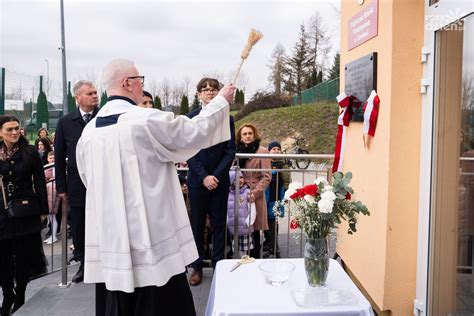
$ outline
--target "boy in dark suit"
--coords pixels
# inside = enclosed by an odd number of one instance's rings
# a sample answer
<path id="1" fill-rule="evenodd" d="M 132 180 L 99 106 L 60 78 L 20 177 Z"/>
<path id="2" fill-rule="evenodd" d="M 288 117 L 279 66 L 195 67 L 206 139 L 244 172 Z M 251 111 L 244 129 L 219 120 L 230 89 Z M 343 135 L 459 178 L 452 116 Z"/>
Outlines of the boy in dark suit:
<path id="1" fill-rule="evenodd" d="M 214 268 L 218 260 L 224 259 L 227 206 L 227 202 L 230 183 L 229 178 L 229 170 L 234 159 L 235 155 L 235 141 L 234 122 L 232 116 L 229 116 L 230 124 L 231 139 L 208 148 L 202 150 L 196 155 L 188 161 L 189 173 L 187 178 L 191 205 L 191 223 L 194 237 L 199 254 L 199 258 L 192 264 L 193 270 L 189 280 L 190 285 L 195 286 L 200 284 L 202 280 L 202 274 L 204 251 L 204 231 L 206 220 L 206 216 L 209 215 L 212 232 L 212 264 Z M 201 101 L 204 108 L 219 92 L 220 84 L 216 79 L 210 78 L 204 78 L 199 81 L 197 88 L 198 97 Z M 191 118 L 199 114 L 201 107 L 187 114 L 187 116 Z"/>

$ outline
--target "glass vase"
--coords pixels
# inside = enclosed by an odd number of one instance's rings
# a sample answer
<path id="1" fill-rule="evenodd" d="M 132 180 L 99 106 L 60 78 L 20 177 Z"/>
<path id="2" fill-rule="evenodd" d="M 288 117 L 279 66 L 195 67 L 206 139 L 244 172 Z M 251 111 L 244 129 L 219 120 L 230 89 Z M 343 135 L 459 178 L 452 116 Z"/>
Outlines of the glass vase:
<path id="1" fill-rule="evenodd" d="M 313 287 L 320 287 L 325 285 L 327 278 L 329 268 L 329 264 L 328 243 L 327 238 L 311 239 L 307 238 L 305 246 L 304 257 L 305 270 L 309 285 Z"/>

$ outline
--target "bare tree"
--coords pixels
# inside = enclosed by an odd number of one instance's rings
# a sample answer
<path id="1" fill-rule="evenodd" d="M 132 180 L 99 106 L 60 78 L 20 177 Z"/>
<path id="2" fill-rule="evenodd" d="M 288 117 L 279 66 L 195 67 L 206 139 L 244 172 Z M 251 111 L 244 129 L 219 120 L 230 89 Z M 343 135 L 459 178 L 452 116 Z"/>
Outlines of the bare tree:
<path id="1" fill-rule="evenodd" d="M 12 88 L 10 93 L 6 93 L 5 97 L 6 99 L 23 100 L 24 98 L 23 88 L 22 85 L 22 81 L 20 80 L 17 87 L 16 88 Z"/>
<path id="2" fill-rule="evenodd" d="M 474 85 L 472 77 L 471 79 L 466 73 L 463 77 L 462 84 L 462 109 L 464 110 L 473 111 L 474 109 Z"/>
<path id="3" fill-rule="evenodd" d="M 154 96 L 155 96 L 159 94 L 159 86 L 158 82 L 154 79 L 153 79 L 148 82 L 150 83 L 147 83 L 147 91 Z"/>
<path id="4" fill-rule="evenodd" d="M 179 106 L 181 102 L 182 96 L 185 95 L 185 88 L 182 82 L 181 83 L 175 82 L 173 85 L 173 103 L 175 106 Z"/>
<path id="5" fill-rule="evenodd" d="M 189 94 L 191 89 L 192 89 L 191 83 L 192 79 L 191 76 L 187 75 L 183 77 L 181 87 L 182 85 L 183 91 L 183 95 L 184 95 L 189 98 Z"/>
<path id="6" fill-rule="evenodd" d="M 281 43 L 278 43 L 274 49 L 272 55 L 272 57 L 268 66 L 271 70 L 269 80 L 273 86 L 276 96 L 280 98 L 282 90 L 283 87 L 284 77 L 285 61 L 286 57 L 285 53 L 285 49 Z"/>
<path id="7" fill-rule="evenodd" d="M 236 81 L 235 84 L 235 86 L 241 90 L 245 91 L 245 88 L 248 84 L 249 80 L 247 75 L 245 71 L 241 70 L 239 76 Z M 224 82 L 220 81 L 220 82 L 224 84 L 229 83 L 233 80 L 236 73 L 235 70 L 233 70 L 228 72 Z"/>
<path id="8" fill-rule="evenodd" d="M 160 91 L 163 108 L 168 106 L 170 102 L 171 90 L 171 85 L 168 79 L 166 78 L 164 78 L 160 86 Z"/>
<path id="9" fill-rule="evenodd" d="M 75 81 L 83 80 L 87 80 L 93 82 L 96 88 L 100 90 L 102 90 L 101 88 L 100 81 L 100 77 L 99 73 L 96 69 L 92 68 L 88 68 L 85 72 L 81 73 L 76 79 Z"/>
<path id="10" fill-rule="evenodd" d="M 220 83 L 224 82 L 225 78 L 226 78 L 223 73 L 216 70 L 214 70 L 208 73 L 206 73 L 201 77 L 207 77 L 217 79 Z"/>
<path id="11" fill-rule="evenodd" d="M 327 67 L 327 63 L 328 55 L 332 48 L 330 40 L 327 34 L 327 30 L 324 25 L 323 20 L 320 14 L 316 11 L 309 19 L 307 26 L 307 30 L 308 42 L 310 48 L 309 52 L 311 61 L 311 73 L 310 80 L 314 80 L 319 72 L 325 73 Z M 309 82 L 307 86 L 311 86 L 315 84 L 315 82 Z"/>

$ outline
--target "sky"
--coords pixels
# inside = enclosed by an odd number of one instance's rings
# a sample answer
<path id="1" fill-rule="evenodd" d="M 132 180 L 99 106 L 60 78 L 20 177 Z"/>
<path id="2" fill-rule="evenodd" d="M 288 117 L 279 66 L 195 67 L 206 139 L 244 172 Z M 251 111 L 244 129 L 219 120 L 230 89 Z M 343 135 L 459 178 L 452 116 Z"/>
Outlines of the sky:
<path id="1" fill-rule="evenodd" d="M 100 90 L 100 71 L 111 59 L 126 58 L 134 61 L 138 69 L 145 77 L 145 89 L 155 90 L 165 78 L 172 84 L 181 84 L 188 81 L 190 97 L 194 93 L 197 82 L 204 76 L 217 76 L 223 81 L 229 81 L 240 62 L 240 55 L 246 43 L 250 29 L 255 28 L 263 34 L 263 39 L 254 46 L 242 69 L 241 88 L 245 89 L 247 100 L 256 90 L 271 89 L 268 79 L 270 70 L 268 66 L 274 48 L 280 42 L 289 54 L 298 37 L 300 25 L 307 22 L 316 11 L 320 13 L 333 47 L 329 61 L 339 48 L 339 14 L 340 0 L 285 1 L 165 1 L 139 0 L 135 1 L 113 0 L 64 0 L 67 72 L 68 81 L 74 82 L 80 79 L 94 80 Z M 28 98 L 37 94 L 39 75 L 49 76 L 49 100 L 60 103 L 62 99 L 62 85 L 61 61 L 60 0 L 0 0 L 0 67 L 6 68 L 6 92 L 21 88 L 22 94 Z"/>

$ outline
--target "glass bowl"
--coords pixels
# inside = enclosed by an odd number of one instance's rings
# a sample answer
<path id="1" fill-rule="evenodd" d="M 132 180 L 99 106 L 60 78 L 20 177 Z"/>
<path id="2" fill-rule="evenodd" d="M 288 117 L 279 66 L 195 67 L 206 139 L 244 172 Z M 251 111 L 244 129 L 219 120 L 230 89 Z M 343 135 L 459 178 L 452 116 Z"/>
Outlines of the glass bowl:
<path id="1" fill-rule="evenodd" d="M 292 273 L 295 269 L 295 266 L 291 263 L 287 261 L 281 260 L 275 260 L 273 261 L 267 261 L 259 264 L 259 269 L 262 273 L 264 277 L 266 282 L 272 285 L 281 285 L 285 283 L 289 278 Z"/>

